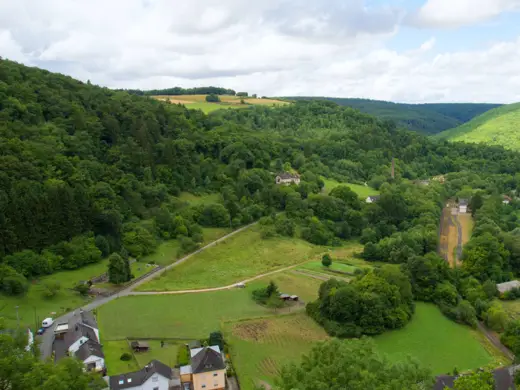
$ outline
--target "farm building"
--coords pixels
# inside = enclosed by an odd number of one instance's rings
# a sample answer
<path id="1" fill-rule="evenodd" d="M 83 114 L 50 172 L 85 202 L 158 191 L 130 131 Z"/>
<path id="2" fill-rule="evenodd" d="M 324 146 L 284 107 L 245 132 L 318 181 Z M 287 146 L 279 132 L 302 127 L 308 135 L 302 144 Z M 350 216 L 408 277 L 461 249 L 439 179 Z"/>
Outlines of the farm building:
<path id="1" fill-rule="evenodd" d="M 279 295 L 280 299 L 287 301 L 285 300 L 290 300 L 290 295 L 286 294 L 281 294 Z"/>
<path id="2" fill-rule="evenodd" d="M 277 175 L 275 181 L 276 179 L 276 184 L 282 184 L 287 185 L 294 184 L 298 185 L 300 182 L 300 177 L 298 174 L 294 174 L 286 172 Z"/>
<path id="3" fill-rule="evenodd" d="M 131 347 L 134 352 L 145 352 L 149 350 L 149 344 L 145 342 L 136 341 L 132 341 L 131 343 Z"/>
<path id="4" fill-rule="evenodd" d="M 516 280 L 512 280 L 514 281 L 510 281 L 502 283 L 496 285 L 498 291 L 502 294 L 515 288 L 520 288 L 520 281 Z"/>
<path id="5" fill-rule="evenodd" d="M 459 199 L 459 213 L 463 213 L 461 214 L 467 213 L 468 205 L 469 201 L 466 199 Z"/>
<path id="6" fill-rule="evenodd" d="M 377 195 L 375 196 L 368 196 L 365 201 L 367 202 L 365 203 L 376 203 L 380 198 L 381 197 Z"/>

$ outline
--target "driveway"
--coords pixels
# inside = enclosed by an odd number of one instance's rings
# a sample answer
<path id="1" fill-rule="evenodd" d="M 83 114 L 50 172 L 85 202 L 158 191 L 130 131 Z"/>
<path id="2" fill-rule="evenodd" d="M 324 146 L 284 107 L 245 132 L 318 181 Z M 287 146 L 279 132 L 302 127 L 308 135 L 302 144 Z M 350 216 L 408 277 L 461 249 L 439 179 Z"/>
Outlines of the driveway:
<path id="1" fill-rule="evenodd" d="M 193 256 L 219 243 L 240 232 L 249 228 L 258 222 L 254 222 L 230 233 L 212 242 L 192 253 L 163 268 L 157 268 L 148 275 L 116 293 L 107 297 L 100 297 L 80 308 L 86 311 L 90 311 L 113 300 L 123 296 L 131 295 L 133 289 L 151 280 L 164 272 L 177 266 L 185 262 Z M 68 322 L 73 315 L 75 311 L 81 309 L 78 308 L 73 311 L 54 319 L 54 324 L 41 336 L 36 336 L 40 343 L 40 348 L 41 356 L 44 360 L 52 355 L 52 346 L 54 339 L 54 328 L 58 322 L 59 323 Z M 224 288 L 229 288 L 229 286 Z"/>

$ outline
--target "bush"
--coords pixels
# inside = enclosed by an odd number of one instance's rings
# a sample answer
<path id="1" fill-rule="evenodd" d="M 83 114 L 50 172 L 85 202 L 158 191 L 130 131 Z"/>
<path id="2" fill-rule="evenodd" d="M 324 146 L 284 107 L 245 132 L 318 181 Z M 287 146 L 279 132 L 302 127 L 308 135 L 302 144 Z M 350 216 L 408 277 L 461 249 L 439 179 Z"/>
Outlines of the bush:
<path id="1" fill-rule="evenodd" d="M 120 360 L 123 361 L 128 361 L 132 360 L 132 355 L 130 353 L 126 352 L 125 352 L 120 356 Z"/>
<path id="2" fill-rule="evenodd" d="M 220 99 L 218 95 L 214 94 L 210 94 L 205 97 L 206 102 L 220 102 Z"/>
<path id="3" fill-rule="evenodd" d="M 279 298 L 279 291 L 277 285 L 273 281 L 269 281 L 271 282 L 264 288 L 253 290 L 252 295 L 253 300 L 260 304 L 267 304 L 271 297 L 277 298 L 275 300 L 281 301 Z M 277 305 L 273 302 L 270 303 L 275 307 Z"/>
<path id="4" fill-rule="evenodd" d="M 83 283 L 78 283 L 73 289 L 79 293 L 80 295 L 84 296 L 88 295 L 90 289 L 88 285 Z"/>
<path id="5" fill-rule="evenodd" d="M 180 347 L 177 353 L 177 363 L 180 367 L 181 366 L 189 364 L 190 360 L 188 351 L 187 347 Z"/>
<path id="6" fill-rule="evenodd" d="M 56 296 L 59 291 L 60 291 L 61 287 L 60 283 L 55 281 L 48 281 L 44 283 L 43 284 L 43 290 L 42 294 L 45 298 L 50 299 Z"/>
<path id="7" fill-rule="evenodd" d="M 0 264 L 0 291 L 7 295 L 21 295 L 26 293 L 29 288 L 29 284 L 24 276 L 15 271 L 16 270 L 9 266 L 4 264 Z"/>
<path id="8" fill-rule="evenodd" d="M 329 266 L 333 263 L 332 262 L 331 256 L 327 253 L 322 256 L 322 265 L 326 267 L 331 267 Z"/>

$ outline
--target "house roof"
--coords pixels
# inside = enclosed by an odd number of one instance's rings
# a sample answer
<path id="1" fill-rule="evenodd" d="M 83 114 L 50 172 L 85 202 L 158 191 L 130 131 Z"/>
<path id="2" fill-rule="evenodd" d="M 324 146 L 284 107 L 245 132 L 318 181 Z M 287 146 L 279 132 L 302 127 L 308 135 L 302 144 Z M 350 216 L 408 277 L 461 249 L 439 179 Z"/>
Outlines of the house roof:
<path id="1" fill-rule="evenodd" d="M 516 390 L 514 382 L 514 376 L 509 368 L 504 367 L 493 370 L 493 375 L 495 383 L 494 390 Z M 453 388 L 455 380 L 457 379 L 457 376 L 449 375 L 441 375 L 436 377 L 436 381 L 434 385 L 433 390 L 443 390 L 446 388 Z"/>
<path id="2" fill-rule="evenodd" d="M 87 325 L 96 329 L 98 329 L 97 321 L 96 321 L 94 316 L 92 312 L 88 311 L 81 311 L 80 314 L 80 318 L 82 323 Z"/>
<path id="3" fill-rule="evenodd" d="M 284 298 L 290 298 L 290 295 L 286 294 L 280 294 L 279 297 L 283 299 Z"/>
<path id="4" fill-rule="evenodd" d="M 467 206 L 469 202 L 468 199 L 459 199 L 459 206 Z"/>
<path id="5" fill-rule="evenodd" d="M 183 375 L 192 374 L 192 367 L 190 365 L 180 366 L 180 375 Z"/>
<path id="6" fill-rule="evenodd" d="M 454 381 L 456 377 L 451 375 L 440 375 L 436 377 L 436 381 L 434 385 L 433 390 L 444 390 L 446 387 L 451 388 L 454 386 Z"/>
<path id="7" fill-rule="evenodd" d="M 503 199 L 506 201 L 507 201 L 511 202 L 512 200 L 512 198 L 507 195 L 503 195 Z"/>
<path id="8" fill-rule="evenodd" d="M 71 327 L 69 324 L 69 329 L 64 337 L 65 343 L 68 348 L 78 340 L 82 337 L 85 337 L 96 342 L 99 341 L 97 337 L 96 332 L 91 328 L 81 323 L 77 323 Z"/>
<path id="9" fill-rule="evenodd" d="M 284 173 L 279 173 L 277 176 L 284 180 L 291 179 L 295 179 L 301 177 L 297 174 L 293 174 L 288 172 L 282 172 Z"/>
<path id="10" fill-rule="evenodd" d="M 211 347 L 205 347 L 191 358 L 191 363 L 192 371 L 194 374 L 225 369 L 226 367 L 221 354 L 217 352 Z"/>
<path id="11" fill-rule="evenodd" d="M 201 347 L 199 348 L 195 348 L 190 350 L 190 357 L 193 357 L 205 348 Z M 212 349 L 216 352 L 220 354 L 221 353 L 220 348 L 218 345 L 216 345 L 208 347 Z"/>
<path id="12" fill-rule="evenodd" d="M 88 341 L 81 345 L 77 351 L 76 350 L 75 356 L 84 362 L 88 357 L 92 356 L 96 356 L 102 358 L 104 358 L 104 354 L 99 343 L 96 342 L 91 340 L 88 340 Z"/>
<path id="13" fill-rule="evenodd" d="M 499 292 L 502 293 L 512 290 L 514 288 L 519 288 L 520 286 L 520 281 L 516 280 L 512 280 L 514 281 L 510 281 L 498 284 L 496 286 Z"/>
<path id="14" fill-rule="evenodd" d="M 366 198 L 374 202 L 375 201 L 376 201 L 380 199 L 380 195 L 376 195 L 372 196 L 369 196 Z"/>
<path id="15" fill-rule="evenodd" d="M 110 390 L 115 390 L 131 388 L 142 385 L 151 377 L 156 373 L 166 378 L 171 379 L 172 377 L 172 372 L 171 368 L 157 360 L 153 360 L 141 370 L 119 375 L 110 376 L 109 381 Z"/>

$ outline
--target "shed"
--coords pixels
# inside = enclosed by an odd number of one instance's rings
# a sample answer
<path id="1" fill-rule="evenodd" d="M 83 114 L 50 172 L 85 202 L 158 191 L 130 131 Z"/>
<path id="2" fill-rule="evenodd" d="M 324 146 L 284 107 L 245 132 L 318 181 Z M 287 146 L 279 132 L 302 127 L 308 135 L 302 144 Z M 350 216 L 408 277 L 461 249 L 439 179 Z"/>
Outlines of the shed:
<path id="1" fill-rule="evenodd" d="M 468 206 L 469 202 L 467 199 L 459 199 L 459 213 L 467 213 Z"/>
<path id="2" fill-rule="evenodd" d="M 280 299 L 284 300 L 288 300 L 292 297 L 290 295 L 286 294 L 281 294 L 279 295 Z"/>
<path id="3" fill-rule="evenodd" d="M 520 288 L 520 281 L 516 280 L 512 280 L 514 281 L 510 281 L 502 283 L 496 285 L 498 291 L 502 294 L 515 288 Z"/>
<path id="4" fill-rule="evenodd" d="M 294 301 L 298 301 L 299 299 L 300 298 L 296 295 L 291 295 L 290 298 L 290 300 Z"/>
<path id="5" fill-rule="evenodd" d="M 131 343 L 131 347 L 134 351 L 135 352 L 145 352 L 149 350 L 149 344 L 145 342 L 137 341 L 132 341 Z"/>

